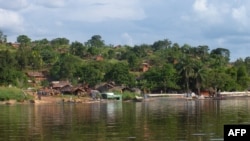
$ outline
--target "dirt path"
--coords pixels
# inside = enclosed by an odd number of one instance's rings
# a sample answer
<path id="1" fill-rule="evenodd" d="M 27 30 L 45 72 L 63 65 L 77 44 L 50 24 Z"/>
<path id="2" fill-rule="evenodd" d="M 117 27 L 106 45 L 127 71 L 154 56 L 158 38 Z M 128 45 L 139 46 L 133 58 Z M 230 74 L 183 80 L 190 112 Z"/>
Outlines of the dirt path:
<path id="1" fill-rule="evenodd" d="M 62 98 L 58 97 L 46 96 L 42 96 L 40 101 L 36 96 L 35 103 L 58 103 L 62 102 Z"/>
<path id="2" fill-rule="evenodd" d="M 79 98 L 75 97 L 65 97 L 49 96 L 42 96 L 40 101 L 38 98 L 39 97 L 36 97 L 34 103 L 57 103 L 68 102 L 83 103 L 87 103 L 92 102 L 92 99 L 88 97 L 83 97 Z"/>

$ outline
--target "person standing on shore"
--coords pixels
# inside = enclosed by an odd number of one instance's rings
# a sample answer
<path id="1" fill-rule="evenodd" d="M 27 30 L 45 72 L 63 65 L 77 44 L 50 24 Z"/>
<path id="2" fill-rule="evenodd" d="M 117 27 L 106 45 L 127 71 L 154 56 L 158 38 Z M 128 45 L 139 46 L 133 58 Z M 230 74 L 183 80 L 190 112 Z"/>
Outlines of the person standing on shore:
<path id="1" fill-rule="evenodd" d="M 42 92 L 40 91 L 37 92 L 38 98 L 38 100 L 42 100 L 41 99 Z"/>

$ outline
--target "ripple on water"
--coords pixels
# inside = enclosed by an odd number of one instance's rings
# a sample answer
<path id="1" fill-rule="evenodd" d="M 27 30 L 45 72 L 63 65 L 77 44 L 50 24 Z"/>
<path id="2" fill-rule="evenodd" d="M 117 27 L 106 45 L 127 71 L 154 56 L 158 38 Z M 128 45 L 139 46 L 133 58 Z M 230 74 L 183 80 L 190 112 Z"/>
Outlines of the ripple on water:
<path id="1" fill-rule="evenodd" d="M 195 136 L 204 136 L 208 134 L 205 133 L 195 133 L 191 135 Z"/>
<path id="2" fill-rule="evenodd" d="M 221 138 L 211 138 L 210 141 L 223 141 L 225 139 Z"/>

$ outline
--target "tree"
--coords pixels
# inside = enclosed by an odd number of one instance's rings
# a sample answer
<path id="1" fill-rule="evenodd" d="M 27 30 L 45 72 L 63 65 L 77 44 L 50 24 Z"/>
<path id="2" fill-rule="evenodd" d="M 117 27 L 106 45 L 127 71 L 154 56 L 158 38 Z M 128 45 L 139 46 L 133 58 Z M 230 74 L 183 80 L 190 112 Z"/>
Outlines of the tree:
<path id="1" fill-rule="evenodd" d="M 57 47 L 63 45 L 69 45 L 69 40 L 66 38 L 56 38 L 52 40 L 51 41 L 52 46 Z"/>
<path id="2" fill-rule="evenodd" d="M 116 57 L 115 55 L 116 55 L 114 50 L 112 49 L 111 48 L 108 52 L 108 59 L 112 59 Z"/>
<path id="3" fill-rule="evenodd" d="M 225 85 L 224 88 L 225 91 L 233 91 L 240 90 L 241 88 L 241 87 L 237 82 L 237 71 L 238 69 L 234 66 L 232 67 L 227 68 L 226 72 L 225 73 L 229 75 L 228 80 Z"/>
<path id="4" fill-rule="evenodd" d="M 45 47 L 41 49 L 40 54 L 44 63 L 46 64 L 44 65 L 52 65 L 58 61 L 59 57 L 58 53 L 57 53 L 50 47 Z"/>
<path id="5" fill-rule="evenodd" d="M 83 46 L 83 44 L 77 41 L 73 42 L 72 43 L 70 46 L 70 53 L 73 55 L 80 56 L 78 57 L 83 57 L 87 54 L 87 50 L 86 47 Z"/>
<path id="6" fill-rule="evenodd" d="M 81 61 L 74 56 L 67 54 L 62 54 L 58 60 L 55 64 L 50 71 L 50 73 L 51 77 L 57 80 L 71 80 L 78 79 L 74 77 L 74 73 L 75 74 L 78 67 Z"/>
<path id="7" fill-rule="evenodd" d="M 17 38 L 17 42 L 20 43 L 20 47 L 28 47 L 31 41 L 31 39 L 26 35 L 19 35 Z"/>
<path id="8" fill-rule="evenodd" d="M 31 42 L 35 44 L 35 46 L 42 47 L 46 46 L 50 43 L 49 42 L 45 37 L 44 39 L 38 40 Z"/>
<path id="9" fill-rule="evenodd" d="M 210 53 L 207 51 L 209 51 L 209 47 L 205 45 L 201 45 L 197 47 L 196 48 L 196 53 L 200 55 L 198 56 L 202 56 L 200 57 L 205 56 Z"/>
<path id="10" fill-rule="evenodd" d="M 200 93 L 203 81 L 204 81 L 207 76 L 207 68 L 200 60 L 196 60 L 194 63 L 194 67 L 193 69 L 194 73 L 193 77 L 195 80 L 195 87 L 197 90 L 198 95 L 200 95 Z"/>
<path id="11" fill-rule="evenodd" d="M 100 53 L 100 52 L 99 48 L 91 47 L 89 48 L 88 48 L 87 52 L 91 55 L 95 56 L 93 55 L 99 55 Z"/>
<path id="12" fill-rule="evenodd" d="M 0 30 L 0 44 L 3 43 L 7 43 L 7 35 L 3 35 L 5 34 Z"/>
<path id="13" fill-rule="evenodd" d="M 103 38 L 99 35 L 94 35 L 90 38 L 92 39 L 89 39 L 86 43 L 87 46 L 94 47 L 102 47 L 106 44 L 104 44 L 104 40 L 101 39 Z"/>
<path id="14" fill-rule="evenodd" d="M 188 55 L 189 56 L 191 52 L 192 48 L 190 45 L 186 44 L 184 44 L 181 48 L 181 52 L 184 53 L 182 54 L 187 56 Z"/>
<path id="15" fill-rule="evenodd" d="M 139 64 L 139 58 L 133 53 L 131 53 L 128 58 L 128 63 L 131 70 L 136 70 L 138 68 Z"/>
<path id="16" fill-rule="evenodd" d="M 17 86 L 17 81 L 19 80 L 27 80 L 26 76 L 20 71 L 18 71 L 18 68 L 16 66 L 17 63 L 15 59 L 15 56 L 7 50 L 3 51 L 0 51 L 0 85 L 9 85 L 9 84 Z M 28 81 L 24 81 L 26 82 Z"/>
<path id="17" fill-rule="evenodd" d="M 101 82 L 103 78 L 102 72 L 98 69 L 97 70 L 94 66 L 86 64 L 86 65 L 81 66 L 77 72 L 74 74 L 79 78 L 79 82 L 83 83 L 87 83 L 88 84 L 92 87 L 97 84 Z"/>
<path id="18" fill-rule="evenodd" d="M 148 45 L 144 44 L 139 46 L 133 46 L 135 47 L 131 48 L 131 50 L 137 57 L 142 58 L 147 56 L 147 51 L 149 47 Z"/>
<path id="19" fill-rule="evenodd" d="M 173 66 L 174 65 L 169 64 L 165 64 L 165 65 L 157 67 L 152 68 L 143 74 L 143 80 L 145 80 L 147 86 L 151 86 L 149 88 L 152 90 L 158 91 L 160 90 L 164 90 L 164 92 L 167 92 L 167 90 L 174 90 L 178 89 L 177 83 L 178 77 L 177 72 Z"/>
<path id="20" fill-rule="evenodd" d="M 228 63 L 230 59 L 230 51 L 228 49 L 222 48 L 219 48 L 212 50 L 210 54 L 213 56 L 219 56 L 224 59 L 225 63 Z"/>
<path id="21" fill-rule="evenodd" d="M 69 51 L 69 40 L 66 38 L 58 38 L 51 40 L 51 42 L 50 42 L 53 48 L 55 48 L 58 52 L 63 53 L 65 53 Z"/>
<path id="22" fill-rule="evenodd" d="M 123 63 L 118 63 L 111 66 L 111 69 L 107 72 L 106 73 L 104 76 L 104 80 L 109 81 L 113 81 L 117 84 L 120 85 L 124 84 L 128 86 L 134 85 L 135 81 L 134 77 L 129 73 L 129 68 L 127 64 Z"/>
<path id="23" fill-rule="evenodd" d="M 248 74 L 250 77 L 250 57 L 246 57 L 244 61 L 247 69 Z"/>
<path id="24" fill-rule="evenodd" d="M 167 39 L 163 39 L 165 40 L 160 40 L 153 43 L 152 47 L 154 51 L 161 50 L 162 49 L 169 48 L 171 46 L 172 42 Z"/>
<path id="25" fill-rule="evenodd" d="M 34 69 L 40 69 L 42 67 L 44 63 L 41 55 L 40 52 L 36 51 L 32 51 L 31 54 L 31 56 L 29 58 L 29 63 L 32 67 Z"/>
<path id="26" fill-rule="evenodd" d="M 160 54 L 161 60 L 166 60 L 164 61 L 172 64 L 176 64 L 183 54 L 180 49 L 179 45 L 176 43 L 174 43 L 172 47 L 166 49 L 161 51 Z"/>
<path id="27" fill-rule="evenodd" d="M 216 69 L 211 69 L 207 72 L 209 73 L 209 77 L 207 77 L 207 81 L 206 79 L 207 85 L 208 87 L 212 87 L 216 92 L 219 89 L 223 90 L 230 80 L 230 75 L 229 75 L 226 73 L 225 72 L 224 68 L 214 68 Z"/>
<path id="28" fill-rule="evenodd" d="M 240 66 L 237 71 L 237 83 L 241 86 L 241 90 L 244 90 L 248 88 L 250 83 L 249 84 L 250 80 L 248 76 L 246 66 Z"/>
<path id="29" fill-rule="evenodd" d="M 17 64 L 20 70 L 24 70 L 28 65 L 29 61 L 28 57 L 29 58 L 31 50 L 27 48 L 21 47 L 19 48 L 18 49 L 16 53 L 16 59 L 18 63 L 19 64 Z"/>
<path id="30" fill-rule="evenodd" d="M 177 70 L 181 76 L 183 78 L 184 78 L 186 92 L 189 93 L 190 91 L 190 85 L 189 87 L 190 82 L 190 78 L 193 77 L 194 73 L 194 65 L 193 61 L 190 57 L 186 56 L 182 57 L 184 58 L 181 58 L 176 66 L 177 66 Z"/>

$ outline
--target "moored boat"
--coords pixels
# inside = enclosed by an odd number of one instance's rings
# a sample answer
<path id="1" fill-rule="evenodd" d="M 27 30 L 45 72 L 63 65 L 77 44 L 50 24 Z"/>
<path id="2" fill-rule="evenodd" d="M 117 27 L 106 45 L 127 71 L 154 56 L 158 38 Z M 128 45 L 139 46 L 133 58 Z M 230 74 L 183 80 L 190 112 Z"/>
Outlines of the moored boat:
<path id="1" fill-rule="evenodd" d="M 142 102 L 143 101 L 143 97 L 139 96 L 135 96 L 135 99 L 133 99 L 137 102 Z"/>

